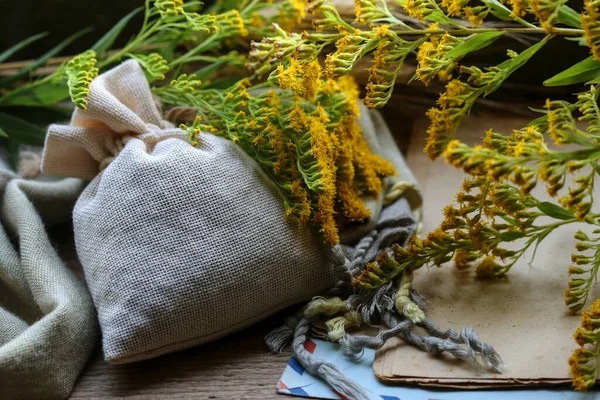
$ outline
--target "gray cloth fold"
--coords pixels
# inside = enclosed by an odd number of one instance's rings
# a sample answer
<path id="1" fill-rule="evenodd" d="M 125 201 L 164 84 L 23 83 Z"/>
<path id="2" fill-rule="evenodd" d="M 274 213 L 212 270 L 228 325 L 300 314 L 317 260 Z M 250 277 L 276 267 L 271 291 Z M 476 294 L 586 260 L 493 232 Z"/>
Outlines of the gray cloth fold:
<path id="1" fill-rule="evenodd" d="M 68 397 L 78 377 L 97 343 L 98 329 L 92 301 L 86 288 L 63 263 L 46 233 L 45 224 L 66 222 L 75 201 L 82 188 L 82 181 L 75 179 L 68 179 L 52 182 L 42 182 L 23 180 L 7 170 L 0 170 L 0 190 L 2 226 L 0 230 L 0 399 L 63 399 Z"/>

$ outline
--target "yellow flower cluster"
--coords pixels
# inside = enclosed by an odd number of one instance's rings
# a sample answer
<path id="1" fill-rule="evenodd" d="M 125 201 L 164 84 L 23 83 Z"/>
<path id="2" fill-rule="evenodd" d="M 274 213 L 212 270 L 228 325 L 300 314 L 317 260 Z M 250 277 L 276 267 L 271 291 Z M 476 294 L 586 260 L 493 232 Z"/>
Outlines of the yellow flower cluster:
<path id="1" fill-rule="evenodd" d="M 464 15 L 473 26 L 478 26 L 482 24 L 484 19 L 487 17 L 490 11 L 490 7 L 486 6 L 480 6 L 472 7 L 468 6 L 464 8 Z"/>
<path id="2" fill-rule="evenodd" d="M 508 0 L 508 4 L 511 5 L 512 9 L 512 16 L 516 18 L 525 16 L 529 8 L 529 4 L 528 0 Z"/>
<path id="3" fill-rule="evenodd" d="M 417 18 L 422 21 L 423 21 L 437 9 L 436 1 L 431 0 L 406 0 L 405 7 L 404 5 L 405 10 L 409 16 Z"/>
<path id="4" fill-rule="evenodd" d="M 577 94 L 578 101 L 577 104 L 580 114 L 579 121 L 584 121 L 587 125 L 587 132 L 594 138 L 598 138 L 600 135 L 600 110 L 597 104 L 598 95 L 600 94 L 596 86 L 590 86 L 590 90 Z"/>
<path id="5" fill-rule="evenodd" d="M 600 0 L 584 0 L 584 8 L 585 10 L 581 15 L 582 24 L 585 32 L 586 42 L 592 53 L 597 60 L 600 60 Z"/>
<path id="6" fill-rule="evenodd" d="M 217 16 L 212 16 L 208 15 L 205 17 L 210 17 L 215 18 L 215 30 L 220 32 L 228 36 L 247 36 L 248 34 L 244 21 L 238 10 L 234 9 L 226 12 Z"/>
<path id="7" fill-rule="evenodd" d="M 366 47 L 377 40 L 369 35 L 369 34 L 360 30 L 356 30 L 350 33 L 347 33 L 336 42 L 336 51 L 327 55 L 325 64 L 328 77 L 334 78 L 348 74 L 356 63 L 360 58 Z"/>
<path id="8" fill-rule="evenodd" d="M 160 54 L 156 53 L 147 54 L 128 54 L 133 58 L 134 58 L 139 62 L 146 72 L 149 77 L 153 80 L 161 80 L 165 79 L 165 75 L 169 70 L 168 63 Z"/>
<path id="9" fill-rule="evenodd" d="M 441 38 L 433 34 L 428 41 L 423 42 L 419 48 L 417 55 L 418 66 L 416 72 L 419 79 L 427 86 L 436 76 L 442 81 L 449 81 L 452 77 L 452 71 L 456 65 L 456 59 L 445 56 L 454 48 L 465 41 L 446 33 Z M 432 24 L 429 29 L 437 29 L 437 24 Z"/>
<path id="10" fill-rule="evenodd" d="M 595 281 L 596 275 L 600 266 L 600 250 L 598 247 L 599 238 L 592 239 L 586 234 L 579 229 L 574 236 L 577 241 L 575 246 L 578 253 L 571 254 L 571 262 L 574 264 L 569 267 L 568 273 L 571 278 L 569 282 L 569 287 L 565 291 L 564 300 L 570 311 L 573 313 L 579 312 L 585 306 L 591 289 Z M 595 251 L 591 256 L 589 250 Z"/>
<path id="11" fill-rule="evenodd" d="M 92 80 L 97 76 L 99 71 L 96 67 L 96 54 L 93 50 L 89 50 L 76 56 L 67 63 L 65 67 L 65 72 L 67 76 L 67 82 L 71 98 L 74 104 L 81 109 L 86 109 L 87 105 L 86 97 L 89 95 L 89 88 Z"/>
<path id="12" fill-rule="evenodd" d="M 447 9 L 448 15 L 457 17 L 463 15 L 465 11 L 465 7 L 469 2 L 471 0 L 442 0 L 441 5 Z"/>
<path id="13" fill-rule="evenodd" d="M 288 1 L 285 1 L 280 9 L 278 24 L 285 30 L 289 32 L 305 18 L 307 14 L 306 10 L 308 5 L 308 0 L 292 0 Z"/>
<path id="14" fill-rule="evenodd" d="M 405 272 L 408 272 L 419 267 L 418 262 L 413 262 L 409 251 L 396 244 L 392 246 L 392 257 L 386 252 L 381 252 L 375 262 L 368 263 L 364 270 L 354 279 L 353 284 L 358 290 L 371 290 L 391 282 Z M 414 236 L 410 241 L 418 240 Z"/>
<path id="15" fill-rule="evenodd" d="M 570 366 L 573 379 L 573 386 L 576 390 L 584 392 L 595 384 L 598 372 L 598 358 L 600 355 L 600 298 L 592 304 L 589 310 L 583 313 L 581 326 L 579 327 L 574 335 L 575 340 L 580 347 L 575 350 L 569 361 Z"/>
<path id="16" fill-rule="evenodd" d="M 184 5 L 183 0 L 156 0 L 154 3 L 155 7 L 163 17 L 176 16 L 184 13 L 183 5 Z"/>
<path id="17" fill-rule="evenodd" d="M 315 100 L 319 92 L 323 86 L 323 81 L 321 78 L 321 68 L 318 61 L 314 61 L 308 64 L 302 64 L 295 62 L 292 63 L 285 69 L 282 64 L 278 65 L 275 76 L 277 77 L 279 87 L 284 90 L 290 90 L 302 97 L 311 100 Z"/>
<path id="18" fill-rule="evenodd" d="M 278 66 L 269 79 L 283 90 L 279 93 L 271 91 L 254 96 L 248 93 L 249 82 L 241 82 L 233 86 L 223 98 L 214 98 L 214 92 L 194 91 L 195 81 L 187 77 L 175 81 L 170 88 L 188 95 L 184 98 L 197 107 L 205 124 L 197 123 L 186 129 L 193 143 L 199 134 L 198 128 L 223 136 L 240 145 L 271 177 L 282 193 L 287 216 L 295 217 L 311 226 L 329 246 L 339 242 L 339 229 L 349 222 L 362 221 L 370 215 L 360 196 L 379 194 L 382 189 L 382 178 L 396 173 L 391 163 L 372 153 L 364 139 L 359 124 L 358 88 L 350 76 L 336 80 L 324 79 L 321 64 L 316 60 L 305 65 L 292 61 L 286 67 Z M 168 93 L 161 93 L 162 99 L 169 99 Z"/>
<path id="19" fill-rule="evenodd" d="M 445 151 L 448 144 L 454 136 L 454 132 L 456 128 L 468 113 L 473 103 L 478 96 L 481 90 L 473 87 L 459 80 L 456 79 L 449 82 L 446 87 L 446 92 L 441 94 L 437 101 L 438 107 L 431 108 L 427 111 L 427 115 L 430 119 L 431 123 L 427 131 L 428 135 L 428 139 L 425 149 L 431 159 L 435 159 Z"/>
<path id="20" fill-rule="evenodd" d="M 543 28 L 549 33 L 553 32 L 552 31 L 554 21 L 558 15 L 560 8 L 565 4 L 566 0 L 530 0 L 530 5 L 532 13 L 536 16 L 540 23 Z"/>
<path id="21" fill-rule="evenodd" d="M 573 171 L 575 165 L 567 160 L 563 160 L 563 154 L 555 152 L 549 150 L 541 132 L 534 125 L 518 130 L 514 130 L 510 136 L 505 136 L 489 130 L 484 139 L 484 146 L 476 146 L 472 148 L 455 140 L 450 142 L 443 154 L 447 162 L 473 176 L 484 177 L 491 182 L 510 181 L 520 187 L 523 194 L 529 194 L 536 185 L 539 178 L 546 182 L 549 194 L 555 196 L 565 183 L 565 175 L 569 169 Z M 581 205 L 581 198 L 571 203 Z"/>
<path id="22" fill-rule="evenodd" d="M 354 8 L 355 16 L 355 20 L 357 23 L 371 25 L 373 21 L 384 18 L 388 16 L 383 9 L 377 6 L 377 0 L 355 0 L 355 10 Z"/>

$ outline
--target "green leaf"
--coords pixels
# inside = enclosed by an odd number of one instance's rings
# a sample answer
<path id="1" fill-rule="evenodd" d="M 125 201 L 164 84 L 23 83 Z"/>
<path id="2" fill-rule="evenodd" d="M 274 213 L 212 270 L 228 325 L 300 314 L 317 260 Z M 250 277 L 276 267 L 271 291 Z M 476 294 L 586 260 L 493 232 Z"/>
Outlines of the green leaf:
<path id="1" fill-rule="evenodd" d="M 591 85 L 598 84 L 600 83 L 600 76 L 598 76 L 598 77 L 594 79 L 587 82 L 586 83 L 587 85 Z"/>
<path id="2" fill-rule="evenodd" d="M 0 54 L 0 63 L 5 61 L 18 51 L 24 48 L 30 44 L 43 37 L 47 35 L 47 32 L 43 32 L 32 36 L 18 43 L 1 53 Z"/>
<path id="3" fill-rule="evenodd" d="M 444 55 L 445 60 L 451 60 L 456 61 L 468 54 L 486 47 L 492 43 L 505 33 L 500 31 L 498 32 L 487 32 L 479 34 L 475 34 L 469 37 L 462 43 Z M 409 83 L 410 83 L 419 77 L 416 73 L 410 78 Z"/>
<path id="4" fill-rule="evenodd" d="M 80 31 L 70 36 L 62 42 L 36 60 L 35 62 L 23 68 L 13 75 L 4 78 L 0 80 L 0 88 L 5 87 L 26 77 L 33 71 L 45 64 L 50 59 L 59 53 L 72 42 L 81 36 L 91 31 L 91 27 Z"/>
<path id="5" fill-rule="evenodd" d="M 0 137 L 7 138 L 9 137 L 7 133 L 0 127 Z"/>
<path id="6" fill-rule="evenodd" d="M 208 81 L 209 79 L 217 69 L 229 61 L 226 59 L 220 59 L 211 64 L 203 67 L 194 72 L 196 78 L 203 82 Z"/>
<path id="7" fill-rule="evenodd" d="M 552 36 L 546 36 L 544 39 L 532 46 L 522 52 L 516 57 L 514 59 L 508 60 L 497 66 L 505 70 L 506 77 L 510 76 L 511 74 L 523 65 L 534 55 L 550 40 Z"/>
<path id="8" fill-rule="evenodd" d="M 531 121 L 528 125 L 529 126 L 537 126 L 537 127 L 545 125 L 548 123 L 548 117 L 547 115 L 543 115 Z"/>
<path id="9" fill-rule="evenodd" d="M 487 32 L 479 34 L 476 34 L 470 37 L 462 43 L 454 48 L 445 55 L 445 57 L 453 59 L 462 57 L 465 55 L 483 48 L 486 47 L 502 36 L 504 32 L 499 31 L 497 32 Z"/>
<path id="10" fill-rule="evenodd" d="M 522 66 L 542 47 L 550 40 L 552 36 L 547 36 L 539 42 L 531 46 L 513 58 L 510 58 L 499 64 L 495 68 L 502 71 L 501 79 L 497 79 L 495 85 L 492 87 L 485 88 L 485 96 L 486 96 L 498 89 L 507 78 L 515 71 Z"/>
<path id="11" fill-rule="evenodd" d="M 549 110 L 545 109 L 536 108 L 532 107 L 528 107 L 529 110 L 538 113 L 545 114 L 549 113 Z"/>
<path id="12" fill-rule="evenodd" d="M 555 86 L 562 86 L 579 83 L 595 79 L 600 78 L 600 61 L 596 60 L 592 55 L 584 60 L 576 64 L 543 82 L 544 86 L 554 87 Z"/>
<path id="13" fill-rule="evenodd" d="M 15 117 L 21 118 L 34 124 L 43 127 L 56 122 L 70 120 L 73 112 L 73 106 L 67 102 L 68 106 L 56 105 L 36 107 L 31 107 L 11 106 L 2 108 L 2 111 Z"/>
<path id="14" fill-rule="evenodd" d="M 429 14 L 425 17 L 428 20 L 441 24 L 455 26 L 456 24 L 448 17 L 443 13 L 437 10 L 435 10 Z"/>
<path id="15" fill-rule="evenodd" d="M 9 92 L 0 98 L 0 105 L 42 106 L 51 105 L 56 103 L 69 97 L 69 90 L 66 81 L 60 82 L 39 80 L 34 82 L 21 86 Z"/>
<path id="16" fill-rule="evenodd" d="M 173 60 L 177 57 L 175 57 L 175 52 L 183 37 L 185 36 L 186 32 L 182 32 L 173 39 L 169 40 L 167 47 L 162 51 L 161 50 L 161 54 L 165 59 L 169 60 Z"/>
<path id="17" fill-rule="evenodd" d="M 0 111 L 0 126 L 10 138 L 19 142 L 35 146 L 43 146 L 46 132 L 41 128 L 22 119 Z"/>
<path id="18" fill-rule="evenodd" d="M 566 25 L 576 28 L 581 28 L 581 24 L 580 15 L 576 11 L 565 4 L 559 10 L 557 17 L 557 21 Z"/>
<path id="19" fill-rule="evenodd" d="M 513 19 L 511 16 L 511 10 L 507 8 L 504 4 L 497 0 L 482 0 L 483 3 L 490 7 L 490 11 L 493 15 L 502 20 L 507 21 L 512 21 Z"/>
<path id="20" fill-rule="evenodd" d="M 13 169 L 17 170 L 19 164 L 20 158 L 20 144 L 17 140 L 11 139 L 10 140 L 9 138 L 7 147 L 8 153 L 9 162 Z"/>
<path id="21" fill-rule="evenodd" d="M 510 231 L 508 232 L 504 232 L 500 234 L 500 240 L 504 242 L 510 242 L 524 237 L 526 235 L 522 232 L 514 231 Z"/>
<path id="22" fill-rule="evenodd" d="M 544 230 L 536 239 L 535 244 L 531 258 L 529 263 L 532 264 L 536 256 L 539 246 L 544 239 L 550 234 L 551 230 Z"/>
<path id="23" fill-rule="evenodd" d="M 537 207 L 540 211 L 546 215 L 556 219 L 564 220 L 568 220 L 576 218 L 576 217 L 572 212 L 565 209 L 553 203 L 549 202 L 540 202 Z"/>
<path id="24" fill-rule="evenodd" d="M 579 46 L 584 47 L 588 44 L 584 35 L 581 36 L 569 37 L 564 37 L 564 39 L 570 41 L 577 42 Z"/>
<path id="25" fill-rule="evenodd" d="M 110 49 L 119 35 L 132 18 L 139 12 L 145 8 L 143 7 L 139 7 L 128 14 L 124 17 L 115 25 L 92 46 L 90 50 L 94 50 L 98 54 L 104 53 Z"/>

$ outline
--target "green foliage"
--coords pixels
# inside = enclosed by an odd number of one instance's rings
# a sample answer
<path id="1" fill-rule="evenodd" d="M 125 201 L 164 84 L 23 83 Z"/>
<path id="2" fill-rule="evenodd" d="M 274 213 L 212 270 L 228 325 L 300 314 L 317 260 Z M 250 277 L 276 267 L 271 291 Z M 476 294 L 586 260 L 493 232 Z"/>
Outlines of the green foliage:
<path id="1" fill-rule="evenodd" d="M 562 86 L 586 82 L 596 79 L 600 76 L 600 61 L 595 59 L 592 55 L 584 60 L 570 67 L 566 70 L 546 80 L 543 84 L 550 87 L 557 86 Z"/>
<path id="2" fill-rule="evenodd" d="M 139 7 L 128 14 L 124 17 L 112 28 L 95 43 L 90 49 L 97 54 L 101 54 L 109 51 L 112 47 L 115 41 L 118 37 L 122 31 L 127 25 L 138 13 L 144 9 L 143 7 Z"/>
<path id="3" fill-rule="evenodd" d="M 45 130 L 25 120 L 0 111 L 0 126 L 5 134 L 9 137 L 21 143 L 37 146 L 44 146 Z"/>
<path id="4" fill-rule="evenodd" d="M 45 64 L 48 60 L 61 52 L 61 51 L 78 38 L 91 31 L 91 29 L 85 29 L 72 35 L 50 50 L 40 57 L 33 63 L 23 68 L 15 74 L 4 78 L 0 79 L 0 88 L 5 88 L 26 77 L 34 71 Z"/>
<path id="5" fill-rule="evenodd" d="M 13 54 L 26 47 L 32 43 L 46 36 L 48 34 L 46 32 L 34 35 L 18 43 L 1 53 L 0 54 L 0 63 L 5 61 L 10 58 Z"/>

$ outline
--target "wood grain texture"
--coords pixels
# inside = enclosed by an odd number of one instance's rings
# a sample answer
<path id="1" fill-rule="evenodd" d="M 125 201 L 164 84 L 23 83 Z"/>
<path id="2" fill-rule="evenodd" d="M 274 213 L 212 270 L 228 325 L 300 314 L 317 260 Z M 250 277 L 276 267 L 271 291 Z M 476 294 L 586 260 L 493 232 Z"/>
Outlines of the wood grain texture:
<path id="1" fill-rule="evenodd" d="M 112 366 L 103 361 L 100 349 L 96 352 L 71 395 L 71 399 L 114 399 L 119 398 L 140 399 L 282 399 L 276 392 L 276 385 L 291 355 L 289 351 L 277 355 L 269 354 L 263 340 L 264 334 L 281 322 L 283 315 L 279 314 L 247 330 L 212 343 L 150 360 L 126 365 Z"/>

